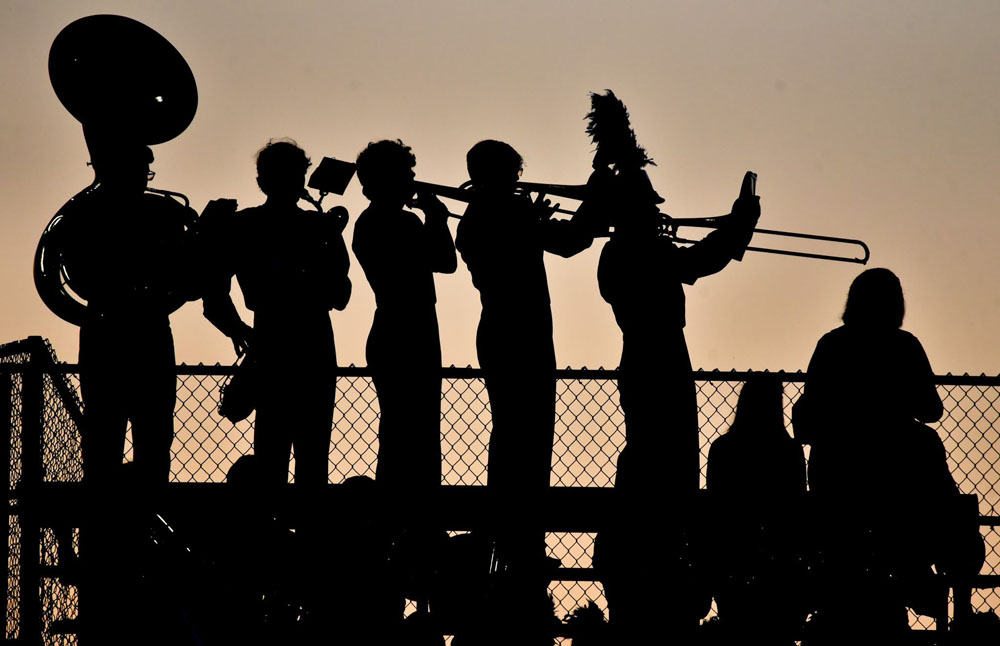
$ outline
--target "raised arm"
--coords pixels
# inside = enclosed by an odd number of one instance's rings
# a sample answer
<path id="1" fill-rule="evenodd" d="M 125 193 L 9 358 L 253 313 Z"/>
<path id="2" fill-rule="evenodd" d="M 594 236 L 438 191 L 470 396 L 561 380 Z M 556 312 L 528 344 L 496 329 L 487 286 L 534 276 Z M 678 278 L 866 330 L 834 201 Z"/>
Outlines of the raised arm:
<path id="1" fill-rule="evenodd" d="M 739 197 L 734 203 L 730 222 L 691 246 L 677 249 L 682 282 L 693 284 L 698 278 L 716 273 L 728 265 L 731 260 L 741 260 L 753 234 L 753 230 L 760 216 L 759 196 Z"/>

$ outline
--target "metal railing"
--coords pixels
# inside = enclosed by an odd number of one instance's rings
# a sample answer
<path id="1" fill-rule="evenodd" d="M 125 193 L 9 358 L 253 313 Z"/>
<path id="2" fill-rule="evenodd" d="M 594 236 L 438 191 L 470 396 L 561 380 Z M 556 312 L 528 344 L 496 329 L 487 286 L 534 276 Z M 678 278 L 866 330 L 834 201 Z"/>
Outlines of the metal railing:
<path id="1" fill-rule="evenodd" d="M 9 396 L 1 398 L 3 419 L 9 420 L 8 447 L 10 456 L 6 636 L 9 641 L 52 644 L 75 643 L 75 636 L 53 633 L 60 620 L 75 617 L 78 600 L 76 589 L 45 573 L 59 561 L 60 538 L 78 548 L 78 532 L 66 527 L 45 527 L 34 520 L 31 502 L 41 484 L 79 482 L 82 476 L 79 435 L 80 407 L 76 366 L 56 363 L 49 347 L 39 338 L 0 346 L 0 377 Z M 938 388 L 946 407 L 945 417 L 935 426 L 949 454 L 949 465 L 962 493 L 977 495 L 987 555 L 984 577 L 1000 577 L 1000 452 L 1000 377 L 947 376 L 938 377 Z M 552 460 L 551 486 L 561 488 L 606 488 L 614 486 L 616 459 L 625 442 L 624 420 L 619 404 L 615 370 L 558 370 L 556 424 Z M 253 451 L 254 416 L 235 425 L 217 414 L 219 386 L 232 371 L 230 367 L 179 366 L 171 479 L 175 483 L 220 483 L 237 458 Z M 474 486 L 486 484 L 490 425 L 489 400 L 478 369 L 452 367 L 443 370 L 442 415 L 442 484 Z M 374 476 L 378 453 L 378 401 L 367 369 L 351 367 L 340 369 L 330 460 L 329 482 L 338 483 L 354 475 Z M 703 485 L 709 446 L 732 422 L 740 387 L 749 372 L 697 371 Z M 561 531 L 547 534 L 548 550 L 570 573 L 591 567 L 595 532 Z M 575 575 L 550 587 L 560 617 L 592 598 L 603 606 L 601 583 Z M 785 383 L 785 421 L 790 424 L 791 407 L 801 392 L 804 375 L 779 373 Z M 1000 595 L 990 586 L 973 592 L 973 609 L 1000 607 Z M 914 627 L 931 625 L 929 618 L 913 617 Z M 883 376 L 858 374 L 858 379 L 877 380 Z M 995 578 L 983 579 L 983 585 L 996 585 Z"/>

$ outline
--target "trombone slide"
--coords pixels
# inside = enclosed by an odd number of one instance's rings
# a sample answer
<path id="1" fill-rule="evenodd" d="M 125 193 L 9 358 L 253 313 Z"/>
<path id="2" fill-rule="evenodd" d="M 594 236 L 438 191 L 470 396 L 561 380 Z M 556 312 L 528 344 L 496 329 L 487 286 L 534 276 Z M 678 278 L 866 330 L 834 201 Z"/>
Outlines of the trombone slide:
<path id="1" fill-rule="evenodd" d="M 859 247 L 861 253 L 859 257 L 852 257 L 765 247 L 748 246 L 745 250 L 758 252 L 851 263 L 866 265 L 870 257 L 870 250 L 866 243 L 861 240 L 815 234 L 756 228 L 752 230 L 754 234 L 769 235 L 795 238 L 850 245 Z M 665 234 L 671 237 L 674 241 L 682 243 L 694 243 L 698 240 L 685 239 L 676 235 L 676 229 L 680 227 L 717 228 L 724 225 L 729 215 L 703 218 L 671 218 L 664 214 L 664 226 Z"/>

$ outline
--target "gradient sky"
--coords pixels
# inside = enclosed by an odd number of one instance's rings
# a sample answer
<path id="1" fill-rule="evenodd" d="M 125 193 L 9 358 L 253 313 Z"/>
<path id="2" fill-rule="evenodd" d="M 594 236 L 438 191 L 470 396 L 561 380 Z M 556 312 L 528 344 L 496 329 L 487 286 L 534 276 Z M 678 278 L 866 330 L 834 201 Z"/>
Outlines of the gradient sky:
<path id="1" fill-rule="evenodd" d="M 583 130 L 589 91 L 611 88 L 627 103 L 640 141 L 659 164 L 649 172 L 668 212 L 681 218 L 727 213 L 746 169 L 758 171 L 763 227 L 865 239 L 872 249 L 872 266 L 888 266 L 900 276 L 909 303 L 905 327 L 922 339 L 936 372 L 1000 373 L 1000 282 L 995 259 L 1000 161 L 999 3 L 993 1 L 761 2 L 462 2 L 196 1 L 118 2 L 3 0 L 0 4 L 0 68 L 3 77 L 0 170 L 2 201 L 0 341 L 40 334 L 51 339 L 62 359 L 76 361 L 77 329 L 50 314 L 34 292 L 31 261 L 41 230 L 63 202 L 91 182 L 81 127 L 58 103 L 47 78 L 47 52 L 55 35 L 69 22 L 92 13 L 117 13 L 141 20 L 168 38 L 187 59 L 199 84 L 200 106 L 194 122 L 179 138 L 155 148 L 156 186 L 186 193 L 199 211 L 210 198 L 233 197 L 246 207 L 263 201 L 254 183 L 253 153 L 271 137 L 293 137 L 318 161 L 325 155 L 352 160 L 369 140 L 399 137 L 415 149 L 418 179 L 455 186 L 465 180 L 464 154 L 478 139 L 503 139 L 523 153 L 528 181 L 576 184 L 586 182 L 593 150 Z M 695 367 L 804 370 L 818 337 L 838 324 L 848 286 L 861 266 L 750 254 L 742 261 L 688 289 L 688 339 Z M 617 366 L 621 336 L 595 282 L 600 243 L 573 259 L 548 258 L 558 364 L 578 367 Z M 445 364 L 476 365 L 474 339 L 480 304 L 466 270 L 437 279 Z M 172 317 L 179 362 L 233 362 L 232 345 L 202 318 L 200 303 L 192 303 Z M 360 268 L 352 258 L 353 301 L 333 318 L 340 362 L 362 364 L 374 301 Z M 355 218 L 367 204 L 356 180 L 342 200 Z"/>

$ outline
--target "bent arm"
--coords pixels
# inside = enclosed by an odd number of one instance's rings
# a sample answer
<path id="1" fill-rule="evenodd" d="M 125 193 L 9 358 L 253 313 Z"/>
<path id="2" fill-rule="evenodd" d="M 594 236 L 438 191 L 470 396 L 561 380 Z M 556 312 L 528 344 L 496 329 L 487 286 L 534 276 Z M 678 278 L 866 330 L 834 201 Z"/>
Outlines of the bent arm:
<path id="1" fill-rule="evenodd" d="M 243 321 L 237 311 L 230 295 L 231 283 L 231 276 L 223 282 L 219 281 L 203 295 L 203 316 L 215 327 L 232 340 L 237 354 L 242 355 L 249 345 L 252 334 L 252 328 Z"/>
<path id="2" fill-rule="evenodd" d="M 753 230 L 760 215 L 759 196 L 750 196 L 737 199 L 733 206 L 731 218 L 724 226 L 708 234 L 705 238 L 691 246 L 679 250 L 681 278 L 686 284 L 693 284 L 698 278 L 719 272 L 728 265 L 731 260 L 741 260 L 753 234 Z"/>
<path id="3" fill-rule="evenodd" d="M 916 365 L 913 374 L 916 381 L 912 390 L 913 398 L 911 402 L 914 418 L 923 423 L 931 423 L 940 420 L 944 412 L 943 404 L 934 382 L 934 374 L 925 351 L 919 341 L 913 337 L 916 348 L 915 355 Z"/>
<path id="4" fill-rule="evenodd" d="M 561 220 L 547 219 L 540 223 L 542 230 L 542 246 L 545 251 L 566 258 L 573 256 L 591 246 L 594 238 L 590 229 L 575 217 L 569 220 Z"/>
<path id="5" fill-rule="evenodd" d="M 349 302 L 352 292 L 352 284 L 348 275 L 350 262 L 346 246 L 342 234 L 330 235 L 324 250 L 326 261 L 329 284 L 328 299 L 328 306 L 339 311 L 343 311 Z"/>

